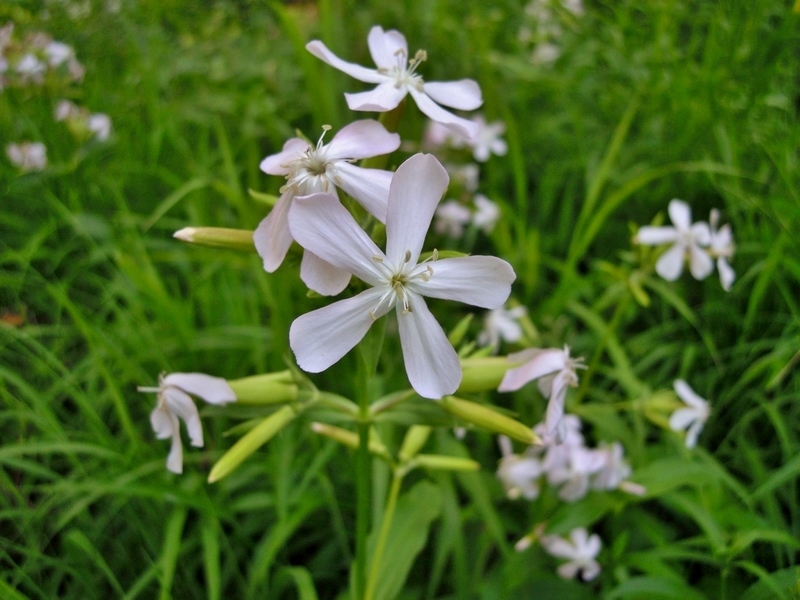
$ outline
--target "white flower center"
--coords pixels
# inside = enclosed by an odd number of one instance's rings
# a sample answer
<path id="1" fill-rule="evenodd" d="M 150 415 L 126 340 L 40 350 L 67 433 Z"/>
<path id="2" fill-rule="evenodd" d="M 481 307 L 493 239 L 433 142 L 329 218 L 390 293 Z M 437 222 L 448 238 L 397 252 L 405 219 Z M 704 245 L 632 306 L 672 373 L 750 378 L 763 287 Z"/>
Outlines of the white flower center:
<path id="1" fill-rule="evenodd" d="M 323 139 L 326 133 L 331 129 L 331 125 L 323 125 L 323 131 L 315 147 L 309 146 L 301 156 L 284 165 L 289 171 L 287 182 L 281 189 L 281 194 L 290 189 L 294 191 L 297 196 L 306 195 L 318 192 L 334 192 L 334 183 L 328 171 L 337 161 L 327 157 L 327 146 L 323 145 Z"/>
<path id="2" fill-rule="evenodd" d="M 406 60 L 406 54 L 403 49 L 399 49 L 394 53 L 398 63 L 390 68 L 379 68 L 378 72 L 386 75 L 393 79 L 396 88 L 405 87 L 414 87 L 417 91 L 422 92 L 424 82 L 421 76 L 415 73 L 417 67 L 427 59 L 427 53 L 423 50 L 418 50 L 413 59 Z"/>
<path id="3" fill-rule="evenodd" d="M 418 264 L 411 265 L 411 252 L 406 250 L 402 263 L 396 266 L 388 264 L 382 257 L 373 255 L 373 259 L 383 267 L 382 283 L 386 290 L 373 310 L 368 311 L 373 320 L 377 318 L 375 314 L 385 309 L 389 309 L 400 302 L 403 308 L 402 314 L 413 312 L 412 297 L 414 293 L 420 293 L 421 286 L 429 281 L 434 273 L 432 266 L 428 262 L 435 262 L 438 258 L 438 251 L 434 250 L 431 257 Z"/>

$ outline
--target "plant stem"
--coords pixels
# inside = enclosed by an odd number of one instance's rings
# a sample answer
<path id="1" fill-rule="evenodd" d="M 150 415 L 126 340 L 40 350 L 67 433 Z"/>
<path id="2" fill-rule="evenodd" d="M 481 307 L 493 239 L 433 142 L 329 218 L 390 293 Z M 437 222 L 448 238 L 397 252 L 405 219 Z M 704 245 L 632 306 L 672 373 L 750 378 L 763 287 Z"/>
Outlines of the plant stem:
<path id="1" fill-rule="evenodd" d="M 359 437 L 359 445 L 356 455 L 355 465 L 356 469 L 356 492 L 357 502 L 356 525 L 356 569 L 355 578 L 356 598 L 361 599 L 365 597 L 367 554 L 367 541 L 369 526 L 370 503 L 371 463 L 368 444 L 370 424 L 368 389 L 368 368 L 364 360 L 359 360 L 359 416 L 357 429 Z"/>
<path id="2" fill-rule="evenodd" d="M 382 520 L 379 536 L 372 559 L 364 600 L 370 600 L 373 596 L 380 572 L 382 557 L 388 538 L 401 485 L 404 475 L 404 471 L 401 467 L 400 469 L 395 469 L 393 478 Z"/>

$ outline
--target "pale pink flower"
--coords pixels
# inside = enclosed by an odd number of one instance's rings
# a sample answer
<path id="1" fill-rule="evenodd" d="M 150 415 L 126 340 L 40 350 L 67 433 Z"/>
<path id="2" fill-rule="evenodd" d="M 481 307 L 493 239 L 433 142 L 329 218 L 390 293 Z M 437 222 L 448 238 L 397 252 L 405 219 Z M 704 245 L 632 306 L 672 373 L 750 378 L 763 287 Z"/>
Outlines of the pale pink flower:
<path id="1" fill-rule="evenodd" d="M 568 502 L 573 502 L 585 496 L 589 489 L 591 478 L 602 470 L 605 464 L 605 456 L 601 451 L 580 446 L 570 446 L 563 445 L 554 447 L 553 451 L 562 453 L 566 460 L 555 466 L 548 465 L 547 477 L 549 484 L 560 487 L 558 497 Z"/>
<path id="2" fill-rule="evenodd" d="M 712 209 L 710 215 L 710 242 L 709 251 L 712 257 L 716 257 L 716 264 L 719 272 L 721 284 L 725 291 L 729 291 L 735 278 L 735 272 L 727 260 L 733 256 L 735 249 L 731 228 L 729 224 L 723 226 L 718 228 L 720 214 L 718 209 Z"/>
<path id="3" fill-rule="evenodd" d="M 467 138 L 458 135 L 452 136 L 451 145 L 456 148 L 460 148 L 467 147 L 471 149 L 474 159 L 479 162 L 486 162 L 492 154 L 499 156 L 506 156 L 508 149 L 507 143 L 502 138 L 506 128 L 504 123 L 499 120 L 488 124 L 482 115 L 477 115 L 472 120 L 477 126 L 477 130 L 475 134 L 472 138 Z"/>
<path id="4" fill-rule="evenodd" d="M 580 573 L 583 581 L 589 581 L 597 577 L 601 570 L 599 563 L 595 560 L 601 549 L 602 544 L 598 534 L 588 535 L 586 528 L 576 528 L 570 532 L 568 539 L 552 535 L 541 536 L 541 546 L 551 555 L 558 558 L 568 559 L 568 561 L 558 567 L 557 572 L 562 578 L 569 579 L 575 578 Z"/>
<path id="5" fill-rule="evenodd" d="M 527 312 L 525 307 L 519 306 L 509 309 L 502 307 L 489 311 L 484 318 L 484 326 L 478 337 L 478 344 L 485 346 L 498 347 L 501 341 L 512 343 L 521 340 L 523 333 L 519 321 Z"/>
<path id="6" fill-rule="evenodd" d="M 435 250 L 430 259 L 419 261 L 422 245 L 437 205 L 448 185 L 448 174 L 432 155 L 416 154 L 398 168 L 390 185 L 386 223 L 386 251 L 385 255 L 357 224 L 350 213 L 330 194 L 317 194 L 295 200 L 289 214 L 292 235 L 305 248 L 336 267 L 353 274 L 371 287 L 357 295 L 303 315 L 294 321 L 290 329 L 290 344 L 300 367 L 309 372 L 323 371 L 339 360 L 362 339 L 374 321 L 395 307 L 406 371 L 413 389 L 423 397 L 437 399 L 456 391 L 462 376 L 458 356 L 425 303 L 425 296 L 459 301 L 486 308 L 499 307 L 506 301 L 515 275 L 509 263 L 494 257 L 471 256 L 438 260 Z"/>
<path id="7" fill-rule="evenodd" d="M 472 217 L 472 221 L 474 225 L 488 235 L 494 228 L 500 216 L 500 211 L 499 207 L 485 196 L 481 194 L 476 194 L 473 199 L 476 210 Z"/>
<path id="8" fill-rule="evenodd" d="M 392 173 L 383 170 L 362 168 L 351 164 L 354 160 L 391 153 L 399 147 L 400 139 L 397 134 L 390 133 L 375 120 L 359 120 L 341 129 L 327 145 L 323 144 L 321 136 L 315 147 L 300 138 L 292 138 L 285 143 L 281 152 L 265 158 L 259 167 L 267 174 L 285 176 L 288 182 L 281 189 L 282 195 L 268 216 L 261 221 L 254 234 L 255 247 L 263 260 L 264 269 L 272 273 L 281 265 L 293 240 L 288 224 L 288 213 L 294 198 L 322 192 L 333 193 L 338 186 L 355 199 L 369 212 L 382 222 L 386 220 L 388 196 Z M 333 295 L 343 291 L 351 276 L 344 270 L 335 268 L 307 250 L 301 265 L 301 279 L 313 290 L 324 295 Z"/>
<path id="9" fill-rule="evenodd" d="M 609 446 L 604 444 L 596 450 L 602 458 L 602 467 L 594 475 L 591 481 L 591 486 L 593 489 L 609 491 L 617 489 L 632 473 L 631 467 L 624 458 L 624 450 L 622 446 L 619 442 L 615 442 Z"/>
<path id="10" fill-rule="evenodd" d="M 693 389 L 683 380 L 679 379 L 674 382 L 674 389 L 678 396 L 687 406 L 674 411 L 669 420 L 670 428 L 675 431 L 686 430 L 685 444 L 687 448 L 692 448 L 696 445 L 699 434 L 710 415 L 710 406 L 708 402 L 695 393 Z"/>
<path id="11" fill-rule="evenodd" d="M 505 436 L 499 436 L 498 442 L 501 449 L 502 455 L 498 465 L 497 476 L 502 482 L 508 498 L 515 499 L 520 497 L 530 500 L 536 499 L 540 492 L 539 480 L 543 472 L 541 460 L 530 452 L 520 455 L 513 453 L 510 439 Z"/>
<path id="12" fill-rule="evenodd" d="M 45 145 L 40 142 L 23 142 L 19 143 L 11 143 L 6 146 L 6 154 L 11 162 L 13 164 L 23 171 L 43 171 L 47 166 L 47 150 Z"/>
<path id="13" fill-rule="evenodd" d="M 477 164 L 471 163 L 464 165 L 458 165 L 450 163 L 445 163 L 444 166 L 447 171 L 452 183 L 459 185 L 467 192 L 471 193 L 477 191 L 479 176 L 479 168 Z"/>
<path id="14" fill-rule="evenodd" d="M 173 373 L 160 376 L 158 387 L 139 387 L 137 391 L 157 393 L 158 402 L 151 414 L 151 424 L 158 439 L 171 438 L 172 442 L 167 461 L 167 468 L 174 473 L 181 473 L 183 469 L 183 451 L 180 433 L 179 416 L 186 425 L 192 446 L 203 447 L 203 431 L 197 408 L 189 394 L 196 395 L 211 404 L 220 405 L 236 401 L 236 396 L 225 379 L 198 373 Z"/>
<path id="15" fill-rule="evenodd" d="M 474 110 L 483 103 L 480 89 L 475 81 L 468 79 L 451 82 L 426 82 L 416 72 L 417 66 L 427 58 L 425 51 L 418 51 L 410 61 L 405 37 L 396 30 L 385 31 L 379 26 L 373 26 L 368 36 L 368 44 L 371 56 L 377 67 L 372 69 L 342 60 L 335 55 L 319 40 L 310 41 L 306 46 L 307 50 L 331 66 L 363 82 L 378 84 L 374 90 L 353 94 L 344 94 L 350 110 L 386 112 L 396 108 L 408 93 L 412 96 L 420 110 L 428 117 L 470 138 L 477 134 L 477 124 L 442 109 L 439 104 L 461 110 Z"/>
<path id="16" fill-rule="evenodd" d="M 685 202 L 674 198 L 668 205 L 668 211 L 674 227 L 664 226 L 660 227 L 644 226 L 639 229 L 636 238 L 639 244 L 650 245 L 673 244 L 658 260 L 655 267 L 658 274 L 668 281 L 674 281 L 681 275 L 685 258 L 689 257 L 690 272 L 696 279 L 701 280 L 707 277 L 713 269 L 713 262 L 703 248 L 709 245 L 711 236 L 708 224 L 704 222 L 691 223 L 691 210 Z"/>

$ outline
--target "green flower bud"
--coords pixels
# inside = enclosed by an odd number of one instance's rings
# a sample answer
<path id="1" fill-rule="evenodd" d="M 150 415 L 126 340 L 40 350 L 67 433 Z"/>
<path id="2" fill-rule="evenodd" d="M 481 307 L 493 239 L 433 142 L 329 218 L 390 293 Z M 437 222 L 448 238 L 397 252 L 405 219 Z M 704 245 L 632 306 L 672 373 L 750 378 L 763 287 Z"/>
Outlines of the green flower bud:
<path id="1" fill-rule="evenodd" d="M 440 405 L 447 411 L 463 420 L 490 431 L 502 434 L 529 445 L 534 444 L 541 444 L 541 439 L 534 433 L 531 428 L 509 417 L 498 412 L 488 406 L 460 399 L 453 396 L 447 396 L 440 401 Z"/>
<path id="2" fill-rule="evenodd" d="M 259 375 L 228 381 L 228 383 L 236 395 L 238 403 L 247 404 L 277 404 L 296 401 L 298 397 L 298 387 L 291 376 L 291 372 L 287 370 L 281 372 Z"/>
<path id="3" fill-rule="evenodd" d="M 248 252 L 256 252 L 253 240 L 253 231 L 227 228 L 205 227 L 187 227 L 174 233 L 173 237 L 186 242 L 209 247 L 229 249 Z"/>

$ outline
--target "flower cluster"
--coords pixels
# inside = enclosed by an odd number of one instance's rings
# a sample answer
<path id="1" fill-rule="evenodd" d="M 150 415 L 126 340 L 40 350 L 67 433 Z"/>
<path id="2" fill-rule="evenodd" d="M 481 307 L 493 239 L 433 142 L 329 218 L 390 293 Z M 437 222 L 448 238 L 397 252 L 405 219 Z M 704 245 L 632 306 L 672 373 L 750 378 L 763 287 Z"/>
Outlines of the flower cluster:
<path id="1" fill-rule="evenodd" d="M 105 141 L 109 139 L 112 127 L 111 120 L 108 115 L 101 113 L 90 113 L 85 107 L 80 107 L 68 100 L 61 100 L 57 105 L 54 114 L 56 122 L 65 122 L 72 133 L 79 139 L 91 136 L 100 141 Z"/>
<path id="2" fill-rule="evenodd" d="M 735 273 L 728 261 L 733 255 L 735 250 L 730 224 L 719 227 L 719 211 L 715 209 L 711 210 L 710 223 L 702 222 L 691 223 L 691 208 L 683 200 L 673 199 L 668 206 L 668 212 L 673 225 L 660 227 L 646 226 L 640 227 L 635 239 L 637 243 L 644 245 L 672 244 L 660 257 L 655 265 L 656 271 L 660 276 L 669 281 L 677 280 L 683 271 L 683 265 L 688 257 L 691 275 L 700 281 L 704 279 L 713 272 L 715 258 L 723 290 L 729 291 L 735 278 Z"/>
<path id="3" fill-rule="evenodd" d="M 66 44 L 52 39 L 49 35 L 42 33 L 33 33 L 20 40 L 14 37 L 14 24 L 10 22 L 0 28 L 0 93 L 7 86 L 23 87 L 31 85 L 43 85 L 48 77 L 78 81 L 82 80 L 85 72 L 83 67 L 77 60 L 73 48 Z"/>

